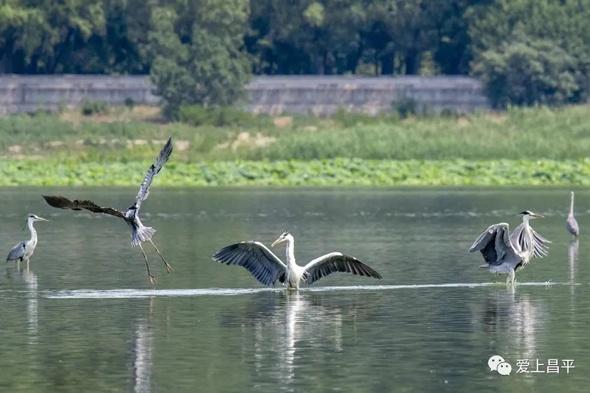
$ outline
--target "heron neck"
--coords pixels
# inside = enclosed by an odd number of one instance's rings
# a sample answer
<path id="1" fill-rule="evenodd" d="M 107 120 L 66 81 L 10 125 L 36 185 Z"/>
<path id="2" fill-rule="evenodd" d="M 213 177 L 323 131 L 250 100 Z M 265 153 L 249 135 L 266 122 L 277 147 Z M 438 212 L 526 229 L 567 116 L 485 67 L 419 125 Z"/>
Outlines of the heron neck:
<path id="1" fill-rule="evenodd" d="M 571 197 L 570 210 L 569 215 L 572 216 L 573 216 L 574 212 L 574 195 L 572 192 Z"/>
<path id="2" fill-rule="evenodd" d="M 31 235 L 31 241 L 36 241 L 37 239 L 37 233 L 34 227 L 34 221 L 30 219 L 29 219 L 27 223 L 29 231 L 30 231 Z"/>
<path id="3" fill-rule="evenodd" d="M 523 225 L 524 223 L 525 227 L 529 227 L 530 225 L 529 223 L 530 217 L 526 215 L 524 215 L 523 218 Z"/>
<path id="4" fill-rule="evenodd" d="M 294 239 L 288 239 L 286 249 L 286 256 L 287 262 L 289 267 L 296 265 L 296 262 L 294 252 Z"/>

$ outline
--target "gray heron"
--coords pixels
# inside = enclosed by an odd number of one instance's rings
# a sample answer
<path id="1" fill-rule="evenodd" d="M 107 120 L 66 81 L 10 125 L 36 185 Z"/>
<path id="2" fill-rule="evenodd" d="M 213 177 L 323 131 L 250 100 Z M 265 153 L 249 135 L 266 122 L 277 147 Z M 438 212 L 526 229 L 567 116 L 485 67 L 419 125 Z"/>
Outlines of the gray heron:
<path id="1" fill-rule="evenodd" d="M 540 215 L 527 210 L 520 213 L 524 221 L 511 232 L 509 230 L 509 224 L 505 223 L 500 223 L 492 225 L 485 230 L 477 239 L 470 248 L 468 252 L 473 252 L 480 251 L 486 263 L 480 267 L 486 268 L 493 273 L 508 274 L 506 284 L 514 285 L 515 279 L 515 271 L 526 266 L 533 257 L 545 257 L 548 253 L 548 245 L 550 242 L 535 231 L 531 226 L 529 220 L 544 217 Z"/>
<path id="2" fill-rule="evenodd" d="M 26 261 L 28 267 L 29 261 L 35 250 L 38 240 L 36 229 L 34 227 L 34 223 L 40 221 L 50 221 L 46 219 L 38 216 L 34 214 L 29 214 L 27 217 L 27 225 L 31 235 L 31 237 L 29 240 L 20 242 L 17 244 L 10 250 L 6 260 L 6 262 L 16 261 L 19 262 Z"/>
<path id="3" fill-rule="evenodd" d="M 579 226 L 577 221 L 574 216 L 574 193 L 572 190 L 571 195 L 570 208 L 568 216 L 566 222 L 566 228 L 568 232 L 572 235 L 577 238 L 579 235 Z"/>
<path id="4" fill-rule="evenodd" d="M 89 200 L 71 200 L 61 196 L 43 196 L 47 203 L 53 207 L 63 209 L 80 210 L 84 209 L 94 213 L 102 213 L 123 219 L 129 226 L 131 230 L 131 246 L 139 246 L 145 261 L 148 278 L 153 285 L 155 282 L 155 277 L 151 274 L 147 256 L 142 246 L 142 242 L 149 242 L 153 247 L 163 262 L 167 272 L 171 272 L 172 268 L 163 256 L 153 241 L 152 238 L 156 231 L 153 227 L 144 226 L 139 217 L 139 212 L 143 201 L 147 199 L 150 187 L 154 177 L 159 173 L 164 165 L 168 160 L 173 150 L 172 138 L 170 137 L 160 152 L 156 160 L 149 168 L 140 187 L 134 203 L 125 211 L 121 211 L 110 207 L 102 207 Z"/>
<path id="5" fill-rule="evenodd" d="M 302 266 L 296 264 L 294 249 L 294 238 L 290 233 L 284 232 L 272 243 L 271 248 L 286 241 L 286 264 L 262 243 L 254 241 L 241 242 L 227 246 L 216 252 L 213 257 L 215 261 L 229 265 L 238 265 L 244 267 L 261 283 L 267 286 L 273 286 L 278 281 L 285 284 L 288 289 L 298 289 L 301 281 L 307 284 L 311 284 L 325 276 L 335 272 L 344 272 L 381 279 L 381 275 L 370 267 L 353 257 L 345 255 L 339 252 L 332 252 L 319 257 Z"/>

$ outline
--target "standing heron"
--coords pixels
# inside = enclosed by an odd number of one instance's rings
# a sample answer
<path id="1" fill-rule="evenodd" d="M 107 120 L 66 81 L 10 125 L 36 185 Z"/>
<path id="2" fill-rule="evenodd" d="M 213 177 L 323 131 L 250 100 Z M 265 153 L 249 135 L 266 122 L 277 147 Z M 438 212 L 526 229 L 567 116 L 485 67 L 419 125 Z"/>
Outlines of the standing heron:
<path id="1" fill-rule="evenodd" d="M 470 248 L 469 252 L 480 251 L 487 263 L 479 267 L 486 268 L 493 273 L 497 273 L 508 274 L 506 284 L 514 285 L 515 279 L 515 273 L 518 269 L 523 267 L 534 257 L 545 257 L 548 253 L 548 247 L 549 241 L 537 233 L 530 225 L 530 219 L 543 218 L 543 216 L 527 210 L 520 213 L 523 218 L 523 222 L 519 225 L 510 234 L 509 229 L 509 224 L 505 223 L 501 223 L 490 226 L 480 235 Z"/>
<path id="2" fill-rule="evenodd" d="M 356 258 L 337 252 L 332 252 L 315 259 L 304 266 L 297 266 L 294 253 L 294 238 L 290 233 L 284 232 L 272 243 L 271 247 L 286 241 L 286 264 L 264 245 L 255 241 L 241 242 L 224 247 L 213 256 L 213 260 L 229 265 L 238 265 L 245 268 L 261 283 L 267 286 L 273 286 L 277 280 L 286 285 L 288 289 L 298 289 L 301 281 L 311 284 L 323 277 L 335 272 L 344 272 L 381 279 L 380 274 Z"/>
<path id="3" fill-rule="evenodd" d="M 29 214 L 27 217 L 27 225 L 31 235 L 31 238 L 27 241 L 23 241 L 14 246 L 10 251 L 7 257 L 6 262 L 16 261 L 19 262 L 26 261 L 28 268 L 29 261 L 35 250 L 38 240 L 37 233 L 34 227 L 34 223 L 38 221 L 50 221 L 46 219 L 38 216 L 34 214 Z"/>
<path id="4" fill-rule="evenodd" d="M 149 194 L 149 189 L 154 177 L 158 174 L 164 165 L 168 160 L 173 150 L 172 138 L 170 137 L 160 152 L 156 160 L 149 168 L 141 185 L 135 201 L 126 211 L 120 211 L 116 209 L 108 207 L 102 207 L 89 200 L 70 200 L 62 196 L 43 196 L 47 203 L 53 207 L 63 209 L 80 210 L 84 209 L 96 213 L 102 213 L 123 219 L 131 227 L 131 246 L 139 246 L 144 257 L 148 278 L 153 285 L 155 282 L 155 277 L 151 274 L 147 256 L 142 246 L 142 242 L 149 242 L 153 247 L 164 263 L 167 272 L 171 272 L 172 268 L 160 252 L 152 240 L 152 238 L 156 230 L 151 227 L 144 226 L 139 217 L 139 212 L 142 202 L 146 200 Z"/>
<path id="5" fill-rule="evenodd" d="M 572 190 L 571 195 L 570 209 L 566 222 L 566 228 L 568 232 L 576 238 L 579 236 L 579 226 L 577 221 L 574 216 L 574 193 Z"/>

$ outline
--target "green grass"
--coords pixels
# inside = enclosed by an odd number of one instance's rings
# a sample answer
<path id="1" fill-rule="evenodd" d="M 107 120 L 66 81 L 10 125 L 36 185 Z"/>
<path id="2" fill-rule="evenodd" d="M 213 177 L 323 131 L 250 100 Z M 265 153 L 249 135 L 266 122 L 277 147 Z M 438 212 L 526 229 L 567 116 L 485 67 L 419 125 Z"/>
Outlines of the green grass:
<path id="1" fill-rule="evenodd" d="M 175 153 L 160 181 L 165 185 L 186 186 L 222 185 L 358 185 L 376 186 L 405 185 L 590 185 L 589 155 L 590 149 L 590 106 L 574 106 L 554 109 L 544 107 L 515 109 L 502 113 L 475 114 L 468 116 L 436 116 L 400 118 L 394 114 L 375 117 L 340 113 L 331 118 L 293 117 L 273 118 L 266 116 L 243 122 L 235 121 L 236 117 L 224 127 L 209 125 L 194 126 L 178 122 L 164 122 L 153 109 L 110 108 L 108 112 L 85 117 L 74 111 L 58 114 L 17 115 L 0 118 L 0 185 L 136 185 L 168 134 L 176 140 Z M 200 111 L 199 119 L 207 119 Z"/>
<path id="2" fill-rule="evenodd" d="M 512 109 L 503 114 L 477 114 L 462 117 L 440 116 L 401 119 L 393 115 L 377 117 L 339 114 L 331 119 L 296 117 L 291 119 L 290 124 L 277 127 L 269 117 L 243 126 L 216 127 L 207 125 L 197 127 L 181 123 L 164 123 L 120 116 L 105 119 L 100 117 L 82 117 L 73 121 L 66 116 L 39 114 L 35 116 L 21 115 L 0 118 L 0 154 L 5 158 L 19 158 L 53 156 L 75 157 L 81 161 L 104 162 L 111 160 L 138 160 L 151 158 L 157 149 L 157 145 L 169 135 L 173 135 L 177 141 L 185 141 L 185 150 L 177 149 L 174 159 L 186 162 L 221 160 L 302 160 L 336 158 L 356 158 L 386 160 L 441 160 L 458 159 L 481 160 L 516 159 L 579 159 L 587 157 L 590 150 L 590 106 L 575 106 L 557 109 L 539 108 Z M 144 139 L 148 144 L 140 144 Z"/>
<path id="3" fill-rule="evenodd" d="M 403 161 L 348 159 L 330 159 L 305 161 L 218 161 L 187 163 L 171 161 L 156 180 L 156 184 L 164 186 L 359 186 L 413 186 L 468 185 L 478 186 L 515 185 L 564 185 L 590 186 L 590 159 L 557 161 L 553 160 L 507 160 L 485 161 L 447 160 L 407 160 Z M 32 185 L 37 186 L 138 186 L 150 162 L 121 162 L 99 163 L 49 159 L 41 163 L 37 160 L 0 161 L 0 186 Z"/>

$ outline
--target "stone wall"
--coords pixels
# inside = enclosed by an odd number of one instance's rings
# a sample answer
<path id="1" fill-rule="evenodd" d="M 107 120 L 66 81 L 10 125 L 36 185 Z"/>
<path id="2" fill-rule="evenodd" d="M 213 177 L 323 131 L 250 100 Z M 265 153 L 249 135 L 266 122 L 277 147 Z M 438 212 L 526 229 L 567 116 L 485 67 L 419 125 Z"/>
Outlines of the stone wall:
<path id="1" fill-rule="evenodd" d="M 374 114 L 389 110 L 401 101 L 415 103 L 419 109 L 437 112 L 448 110 L 461 113 L 489 109 L 489 102 L 483 94 L 481 83 L 473 78 L 444 76 L 434 77 L 380 77 L 376 78 L 336 76 L 267 76 L 254 78 L 247 88 L 248 98 L 245 104 L 246 109 L 258 113 L 278 114 L 285 113 L 306 113 L 318 115 L 330 114 L 340 109 Z M 110 105 L 121 105 L 130 100 L 136 104 L 156 105 L 160 102 L 147 76 L 106 76 L 94 75 L 32 76 L 0 75 L 0 114 L 41 110 L 55 110 L 61 107 L 73 107 L 81 104 L 84 100 L 105 102 Z"/>

